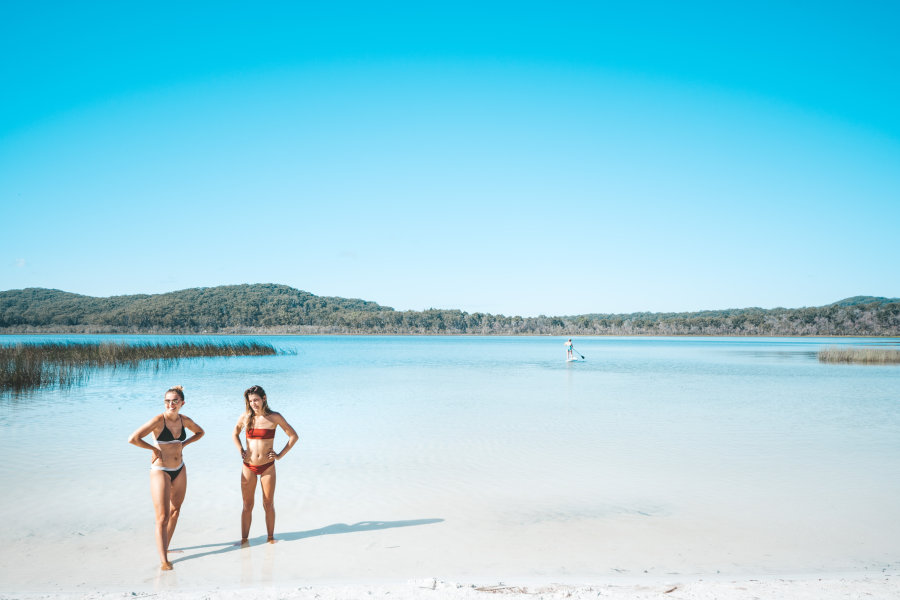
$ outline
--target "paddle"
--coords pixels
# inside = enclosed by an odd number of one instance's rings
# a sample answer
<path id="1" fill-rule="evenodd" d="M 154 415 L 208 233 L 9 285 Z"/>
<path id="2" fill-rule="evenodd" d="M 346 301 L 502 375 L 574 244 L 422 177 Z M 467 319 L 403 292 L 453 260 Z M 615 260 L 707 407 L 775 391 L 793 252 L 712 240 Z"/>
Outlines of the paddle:
<path id="1" fill-rule="evenodd" d="M 582 360 L 585 360 L 585 357 L 581 353 L 574 349 L 574 346 L 571 347 L 571 348 L 574 353 L 579 355 Z"/>

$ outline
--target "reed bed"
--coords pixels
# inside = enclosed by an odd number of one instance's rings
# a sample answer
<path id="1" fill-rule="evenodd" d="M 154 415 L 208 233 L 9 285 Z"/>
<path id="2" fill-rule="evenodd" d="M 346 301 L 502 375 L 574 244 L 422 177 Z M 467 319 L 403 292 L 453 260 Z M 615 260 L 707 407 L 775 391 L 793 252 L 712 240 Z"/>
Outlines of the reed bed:
<path id="1" fill-rule="evenodd" d="M 183 358 L 275 355 L 277 350 L 269 344 L 249 341 L 216 343 L 211 341 L 189 342 L 157 343 L 148 342 L 133 344 L 122 342 L 83 343 L 77 342 L 55 343 L 21 343 L 13 345 L 0 345 L 0 391 L 15 391 L 54 386 L 67 387 L 84 381 L 93 369 L 122 367 L 133 368 L 152 366 L 158 368 L 164 365 L 174 363 Z"/>
<path id="2" fill-rule="evenodd" d="M 819 362 L 836 363 L 883 364 L 900 364 L 900 350 L 887 348 L 847 348 L 831 347 L 820 350 L 817 355 Z"/>

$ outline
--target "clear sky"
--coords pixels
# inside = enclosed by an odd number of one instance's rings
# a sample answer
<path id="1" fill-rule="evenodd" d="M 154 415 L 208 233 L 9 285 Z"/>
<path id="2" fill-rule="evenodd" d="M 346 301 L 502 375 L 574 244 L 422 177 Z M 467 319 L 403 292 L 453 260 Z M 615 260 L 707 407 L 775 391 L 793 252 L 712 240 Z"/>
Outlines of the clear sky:
<path id="1" fill-rule="evenodd" d="M 47 287 L 96 296 L 163 292 L 192 287 L 267 282 L 289 285 L 319 295 L 362 298 L 399 309 L 454 308 L 519 316 L 820 305 L 855 295 L 900 296 L 900 3 L 896 2 L 387 2 L 0 2 L 0 289 Z"/>

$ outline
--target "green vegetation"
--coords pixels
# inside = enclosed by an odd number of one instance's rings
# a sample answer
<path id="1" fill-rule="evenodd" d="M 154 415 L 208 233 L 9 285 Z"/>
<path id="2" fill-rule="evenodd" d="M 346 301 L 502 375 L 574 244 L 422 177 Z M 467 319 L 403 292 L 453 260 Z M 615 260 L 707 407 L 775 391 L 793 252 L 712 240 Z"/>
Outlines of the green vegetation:
<path id="1" fill-rule="evenodd" d="M 0 333 L 169 333 L 402 334 L 553 335 L 626 335 L 799 336 L 900 336 L 900 298 L 853 297 L 827 306 L 792 309 L 779 308 L 771 309 L 751 308 L 681 313 L 592 314 L 571 316 L 539 317 L 508 316 L 450 310 L 399 311 L 362 300 L 318 296 L 283 285 L 259 284 L 188 289 L 164 294 L 98 298 L 38 288 L 0 292 Z"/>
<path id="2" fill-rule="evenodd" d="M 838 363 L 886 364 L 900 364 L 900 350 L 884 348 L 847 348 L 831 347 L 819 351 L 817 355 L 819 362 Z"/>
<path id="3" fill-rule="evenodd" d="M 273 355 L 277 352 L 271 345 L 255 342 L 217 343 L 210 342 L 148 343 L 133 344 L 110 342 L 97 343 L 33 343 L 10 345 L 0 345 L 0 391 L 31 389 L 56 385 L 64 387 L 78 383 L 86 379 L 92 369 L 100 367 L 124 367 L 134 368 L 145 365 L 150 361 L 155 361 L 157 369 L 164 364 L 170 364 L 182 358 L 204 357 Z"/>

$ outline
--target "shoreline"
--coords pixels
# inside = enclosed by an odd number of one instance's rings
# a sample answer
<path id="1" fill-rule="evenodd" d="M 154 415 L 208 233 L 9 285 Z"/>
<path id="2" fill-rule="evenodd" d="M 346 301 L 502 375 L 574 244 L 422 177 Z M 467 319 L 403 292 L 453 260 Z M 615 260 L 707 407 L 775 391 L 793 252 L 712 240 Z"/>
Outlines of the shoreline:
<path id="1" fill-rule="evenodd" d="M 523 600 L 529 598 L 586 600 L 595 598 L 622 599 L 664 598 L 736 600 L 746 598 L 806 600 L 833 600 L 864 596 L 876 600 L 900 597 L 900 572 L 893 569 L 879 573 L 863 572 L 799 574 L 793 576 L 765 575 L 737 578 L 718 574 L 691 577 L 677 576 L 613 577 L 586 581 L 576 577 L 559 580 L 545 580 L 528 577 L 502 580 L 458 581 L 435 578 L 396 580 L 362 580 L 340 581 L 281 580 L 244 586 L 178 586 L 176 579 L 167 573 L 157 577 L 151 590 L 136 585 L 115 589 L 109 588 L 50 592 L 42 591 L 0 592 L 0 600 L 123 600 L 127 598 L 153 597 L 163 600 L 186 600 L 201 595 L 207 599 L 236 600 L 334 600 L 353 598 L 387 598 L 391 600 L 484 600 L 494 597 Z"/>
<path id="2" fill-rule="evenodd" d="M 133 336 L 137 337 L 158 336 L 211 337 L 234 337 L 238 336 L 259 337 L 441 337 L 475 338 L 530 337 L 554 338 L 575 337 L 584 339 L 601 338 L 705 338 L 713 339 L 726 338 L 754 339 L 785 338 L 820 339 L 838 338 L 861 339 L 900 339 L 900 334 L 869 335 L 865 334 L 742 334 L 735 333 L 717 334 L 691 333 L 677 334 L 643 333 L 620 334 L 588 333 L 584 334 L 574 333 L 430 333 L 409 332 L 403 333 L 381 332 L 239 332 L 133 332 L 100 331 L 94 332 L 72 331 L 37 331 L 13 332 L 0 329 L 0 337 L 5 336 Z"/>

